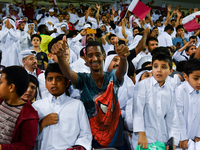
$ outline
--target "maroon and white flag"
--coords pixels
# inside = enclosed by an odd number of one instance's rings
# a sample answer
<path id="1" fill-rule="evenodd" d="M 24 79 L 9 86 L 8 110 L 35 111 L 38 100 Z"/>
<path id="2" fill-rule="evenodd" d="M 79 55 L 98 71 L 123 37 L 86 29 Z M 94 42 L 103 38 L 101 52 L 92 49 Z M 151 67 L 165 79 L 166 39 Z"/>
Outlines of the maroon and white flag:
<path id="1" fill-rule="evenodd" d="M 136 16 L 140 18 L 140 20 L 143 20 L 148 13 L 151 9 L 143 3 L 141 1 L 137 0 L 133 0 L 130 5 L 129 4 L 128 10 L 135 14 Z"/>
<path id="2" fill-rule="evenodd" d="M 185 17 L 186 18 L 183 18 L 182 22 L 186 30 L 190 32 L 193 31 L 194 31 L 199 28 L 200 28 L 200 25 L 196 22 L 195 18 L 199 18 L 200 16 L 200 11 L 197 12 Z"/>

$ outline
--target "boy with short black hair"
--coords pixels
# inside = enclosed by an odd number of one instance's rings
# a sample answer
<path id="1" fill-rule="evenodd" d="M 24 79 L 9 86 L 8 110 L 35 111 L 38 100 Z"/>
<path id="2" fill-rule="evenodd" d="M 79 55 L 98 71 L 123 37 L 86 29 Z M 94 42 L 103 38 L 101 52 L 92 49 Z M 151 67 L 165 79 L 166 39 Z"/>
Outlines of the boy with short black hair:
<path id="1" fill-rule="evenodd" d="M 143 80 L 136 85 L 134 91 L 135 89 L 133 100 L 133 133 L 140 135 L 133 138 L 133 143 L 134 149 L 139 143 L 141 148 L 148 148 L 148 144 L 154 143 L 158 141 L 162 142 L 163 146 L 165 147 L 164 143 L 168 141 L 172 137 L 174 137 L 175 145 L 178 145 L 180 135 L 179 126 L 179 121 L 175 102 L 174 97 L 173 90 L 169 84 L 166 79 L 170 73 L 172 66 L 172 60 L 169 54 L 163 53 L 157 53 L 153 55 L 152 62 L 152 69 L 153 77 Z"/>
<path id="2" fill-rule="evenodd" d="M 21 149 L 32 150 L 34 146 L 36 137 L 37 135 L 37 126 L 39 118 L 37 113 L 31 105 L 29 101 L 25 101 L 20 98 L 26 90 L 28 86 L 29 82 L 29 78 L 28 74 L 24 68 L 17 66 L 12 66 L 5 68 L 2 72 L 0 78 L 0 99 L 1 97 L 0 104 L 0 126 L 1 130 L 0 139 L 0 149 L 13 150 Z"/>
<path id="3" fill-rule="evenodd" d="M 83 103 L 79 100 L 68 97 L 69 93 L 67 92 L 69 84 L 69 79 L 65 78 L 61 71 L 59 66 L 56 62 L 52 64 L 49 64 L 45 72 L 46 86 L 50 94 L 46 98 L 37 101 L 33 103 L 33 106 L 38 112 L 40 120 L 39 125 L 39 134 L 36 143 L 41 142 L 41 147 L 40 144 L 35 144 L 37 145 L 36 149 L 46 150 L 53 149 L 67 149 L 73 147 L 78 147 L 78 146 L 82 149 L 87 149 L 87 150 L 91 149 L 92 136 L 89 123 L 85 109 Z"/>
<path id="4" fill-rule="evenodd" d="M 180 123 L 180 130 L 181 130 L 179 147 L 183 149 L 187 149 L 188 147 L 188 143 L 189 139 L 194 140 L 194 142 L 196 142 L 200 141 L 200 115 L 199 117 L 200 111 L 199 107 L 200 105 L 200 93 L 199 95 L 200 87 L 200 59 L 194 58 L 195 59 L 188 60 L 185 65 L 185 79 L 186 81 L 176 88 L 175 93 L 177 107 Z"/>
<path id="5" fill-rule="evenodd" d="M 37 66 L 42 70 L 46 70 L 48 62 L 48 58 L 46 53 L 41 51 L 39 47 L 41 43 L 41 36 L 37 34 L 35 34 L 31 36 L 31 43 L 33 46 L 33 51 L 34 49 L 37 53 L 36 58 L 37 56 Z"/>

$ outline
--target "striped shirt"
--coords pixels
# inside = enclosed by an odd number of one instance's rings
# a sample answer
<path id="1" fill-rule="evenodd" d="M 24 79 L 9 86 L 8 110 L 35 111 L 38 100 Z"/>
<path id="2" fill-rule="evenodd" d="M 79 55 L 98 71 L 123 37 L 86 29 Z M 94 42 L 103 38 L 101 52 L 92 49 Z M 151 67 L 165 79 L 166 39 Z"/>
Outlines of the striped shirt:
<path id="1" fill-rule="evenodd" d="M 17 120 L 21 110 L 22 109 L 24 104 L 15 106 L 11 105 L 10 105 L 5 101 L 4 100 L 0 106 L 0 144 L 10 144 L 12 139 L 12 137 L 15 127 Z"/>

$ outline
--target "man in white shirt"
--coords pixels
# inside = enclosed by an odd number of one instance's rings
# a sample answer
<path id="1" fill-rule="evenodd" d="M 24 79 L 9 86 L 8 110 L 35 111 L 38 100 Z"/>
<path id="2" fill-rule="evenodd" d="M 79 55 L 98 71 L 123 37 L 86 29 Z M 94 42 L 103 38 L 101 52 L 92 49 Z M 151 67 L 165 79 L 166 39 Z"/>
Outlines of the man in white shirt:
<path id="1" fill-rule="evenodd" d="M 171 25 L 168 24 L 165 28 L 164 32 L 163 32 L 158 36 L 158 40 L 159 46 L 168 47 L 168 46 L 173 48 L 173 45 L 171 35 L 173 33 L 174 29 Z"/>
<path id="2" fill-rule="evenodd" d="M 29 33 L 28 35 L 28 33 L 24 31 L 25 26 L 25 22 L 23 20 L 19 20 L 16 22 L 18 22 L 16 26 L 18 30 L 16 31 L 19 32 L 20 36 L 20 49 L 21 51 L 24 50 L 30 49 L 31 43 L 31 38 Z"/>
<path id="3" fill-rule="evenodd" d="M 6 18 L 3 22 L 2 30 L 0 32 L 0 41 L 1 41 L 0 45 L 2 52 L 2 58 L 1 65 L 8 66 L 15 65 L 19 65 L 19 57 L 20 47 L 19 43 L 20 35 L 16 30 L 16 25 L 14 20 L 9 18 Z"/>
<path id="4" fill-rule="evenodd" d="M 58 17 L 57 19 L 54 15 L 54 9 L 51 8 L 49 11 L 49 17 L 45 17 L 45 23 L 49 30 L 53 30 L 54 28 L 53 29 L 54 23 L 55 25 L 58 21 L 59 23 Z"/>
<path id="5" fill-rule="evenodd" d="M 43 71 L 38 68 L 37 63 L 37 59 L 36 54 L 38 53 L 34 50 L 25 50 L 20 52 L 20 57 L 21 65 L 24 66 L 25 70 L 30 74 L 36 77 L 37 78 L 39 74 L 43 73 Z"/>

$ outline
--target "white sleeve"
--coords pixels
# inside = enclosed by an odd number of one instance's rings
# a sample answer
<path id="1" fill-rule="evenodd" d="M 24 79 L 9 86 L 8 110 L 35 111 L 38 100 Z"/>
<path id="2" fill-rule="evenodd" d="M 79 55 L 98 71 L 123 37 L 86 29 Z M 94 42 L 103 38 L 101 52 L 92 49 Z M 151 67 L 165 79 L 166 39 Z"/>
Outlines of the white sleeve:
<path id="1" fill-rule="evenodd" d="M 176 51 L 172 57 L 174 59 L 179 62 L 179 61 L 183 61 L 187 59 L 182 55 L 181 56 L 181 52 Z"/>
<path id="2" fill-rule="evenodd" d="M 39 91 L 42 99 L 47 97 L 49 94 L 48 90 L 46 89 L 45 82 L 45 78 L 44 73 L 41 73 L 38 77 L 39 87 Z"/>
<path id="3" fill-rule="evenodd" d="M 144 112 L 145 103 L 146 95 L 145 97 L 146 90 L 145 85 L 144 83 L 146 82 L 139 82 L 135 87 L 135 89 L 133 99 L 133 132 L 145 132 L 144 117 Z"/>
<path id="4" fill-rule="evenodd" d="M 133 98 L 132 98 L 128 100 L 126 104 L 125 113 L 125 115 L 124 122 L 129 131 L 133 131 L 133 113 L 132 115 L 133 111 L 132 113 L 133 107 Z"/>
<path id="5" fill-rule="evenodd" d="M 171 97 L 172 100 L 171 101 L 170 108 L 169 106 L 169 111 L 168 111 L 165 119 L 166 121 L 167 130 L 169 135 L 169 137 L 174 137 L 174 144 L 178 146 L 180 139 L 180 126 L 179 119 L 177 111 L 176 103 L 174 95 L 174 92 L 172 92 Z"/>
<path id="6" fill-rule="evenodd" d="M 166 39 L 166 45 L 169 46 L 173 46 L 173 45 L 172 41 L 171 36 L 167 38 Z"/>
<path id="7" fill-rule="evenodd" d="M 83 104 L 82 105 L 82 101 L 79 106 L 79 111 L 78 113 L 80 130 L 79 136 L 78 136 L 76 141 L 75 144 L 76 145 L 80 145 L 84 147 L 85 149 L 89 150 L 91 149 L 92 141 L 92 135 L 90 126 L 87 114 Z"/>

